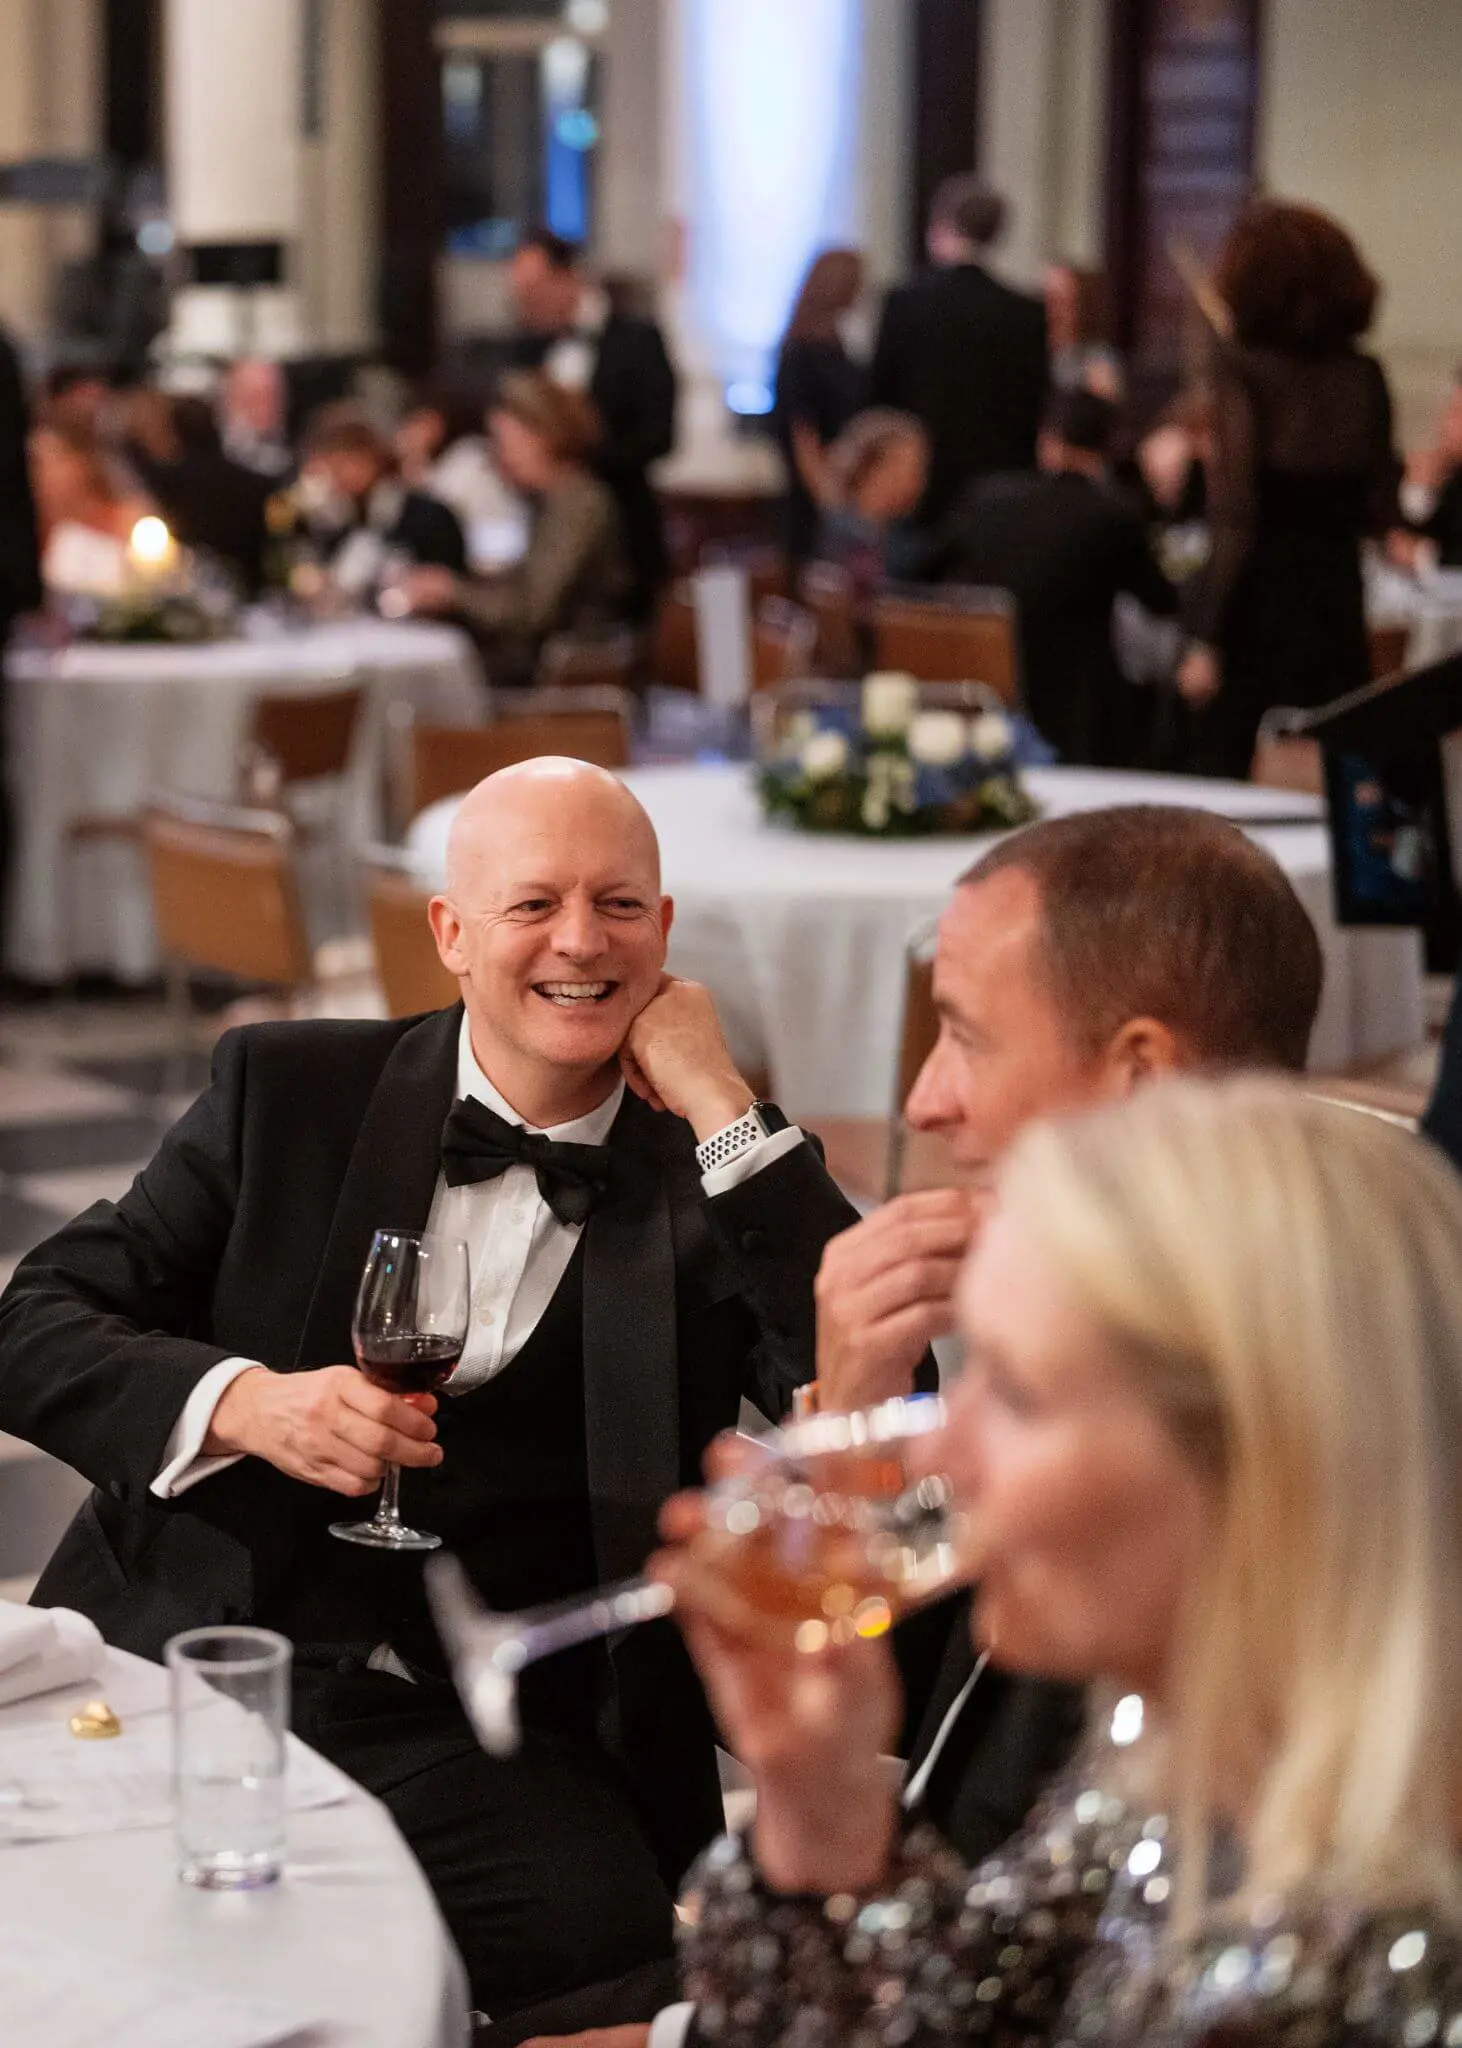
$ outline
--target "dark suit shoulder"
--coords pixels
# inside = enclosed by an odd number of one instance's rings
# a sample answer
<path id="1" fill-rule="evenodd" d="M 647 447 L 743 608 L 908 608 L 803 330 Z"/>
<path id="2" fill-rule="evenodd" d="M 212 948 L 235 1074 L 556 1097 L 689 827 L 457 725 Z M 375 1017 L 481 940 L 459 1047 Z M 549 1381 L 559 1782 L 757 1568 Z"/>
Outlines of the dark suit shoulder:
<path id="1" fill-rule="evenodd" d="M 236 1028 L 221 1036 L 214 1052 L 214 1079 L 222 1079 L 233 1069 L 246 1065 L 252 1080 L 338 1090 L 352 1082 L 373 1083 L 399 1043 L 411 1032 L 433 1026 L 447 1030 L 447 1020 L 461 1017 L 458 1006 L 403 1019 L 310 1020 L 260 1023 Z"/>

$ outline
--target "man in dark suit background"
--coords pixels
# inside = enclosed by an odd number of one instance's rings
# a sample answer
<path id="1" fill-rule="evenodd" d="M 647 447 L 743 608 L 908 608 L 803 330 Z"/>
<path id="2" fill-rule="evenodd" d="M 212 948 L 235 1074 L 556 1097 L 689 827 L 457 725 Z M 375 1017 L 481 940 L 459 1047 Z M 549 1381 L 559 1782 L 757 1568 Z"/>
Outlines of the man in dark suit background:
<path id="1" fill-rule="evenodd" d="M 720 1819 L 710 1715 L 674 1629 L 659 1623 L 545 1666 L 523 1682 L 524 1751 L 507 1763 L 482 1754 L 454 1695 L 427 1614 L 418 1559 L 345 1545 L 329 1534 L 345 1496 L 373 1493 L 388 1460 L 402 1465 L 402 1513 L 448 1542 L 498 1609 L 562 1597 L 638 1569 L 656 1541 L 656 1513 L 749 1396 L 776 1417 L 812 1369 L 812 1278 L 826 1238 L 855 1219 L 810 1143 L 737 1075 L 704 990 L 662 976 L 670 914 L 649 819 L 618 781 L 581 763 L 540 759 L 490 779 L 463 801 L 432 926 L 465 1003 L 418 1020 L 253 1026 L 220 1041 L 213 1082 L 119 1204 L 98 1204 L 25 1260 L 0 1303 L 0 1424 L 82 1470 L 96 1488 L 44 1573 L 36 1598 L 89 1612 L 110 1642 L 154 1658 L 176 1629 L 233 1619 L 278 1627 L 295 1642 L 294 1727 L 388 1804 L 431 1880 L 481 2006 L 493 2014 L 670 1954 L 673 1884 Z M 427 1227 L 468 1242 L 474 1318 L 451 1389 L 419 1408 L 372 1386 L 350 1365 L 352 1304 L 374 1229 Z"/>
<path id="2" fill-rule="evenodd" d="M 1110 483 L 1106 469 L 1116 409 L 1085 389 L 1057 394 L 1048 406 L 1038 446 L 1039 468 L 988 475 L 968 486 L 923 565 L 927 577 L 1006 589 L 1016 598 L 1024 707 L 1064 762 L 1100 766 L 1131 765 L 1136 744 L 1132 686 L 1118 667 L 1113 640 L 1113 608 L 1119 594 L 1128 593 L 1155 615 L 1174 614 L 1179 597 L 1153 557 L 1138 509 Z"/>
<path id="3" fill-rule="evenodd" d="M 932 268 L 914 281 L 890 292 L 885 304 L 871 369 L 869 403 L 914 414 L 927 429 L 931 450 L 930 473 L 919 521 L 927 529 L 944 516 L 971 479 L 990 472 L 1032 467 L 1049 372 L 1044 303 L 1001 284 L 985 267 L 985 255 L 1002 233 L 1007 219 L 1006 201 L 973 175 L 948 179 L 935 192 L 925 241 Z"/>
<path id="4" fill-rule="evenodd" d="M 28 413 L 18 357 L 8 337 L 0 330 L 0 679 L 3 674 L 6 647 L 16 619 L 42 605 L 43 593 L 40 577 L 36 517 L 28 464 Z M 4 899 L 9 864 L 10 816 L 5 781 L 4 702 L 0 691 L 0 906 Z"/>
<path id="5" fill-rule="evenodd" d="M 676 379 L 660 328 L 653 319 L 618 309 L 605 290 L 585 277 L 577 247 L 546 229 L 536 229 L 523 238 L 509 268 L 513 300 L 524 332 L 514 347 L 514 361 L 544 370 L 558 383 L 587 392 L 599 412 L 604 433 L 593 464 L 618 500 L 636 585 L 637 612 L 648 615 L 667 568 L 662 515 L 648 472 L 651 465 L 671 452 L 675 437 Z"/>

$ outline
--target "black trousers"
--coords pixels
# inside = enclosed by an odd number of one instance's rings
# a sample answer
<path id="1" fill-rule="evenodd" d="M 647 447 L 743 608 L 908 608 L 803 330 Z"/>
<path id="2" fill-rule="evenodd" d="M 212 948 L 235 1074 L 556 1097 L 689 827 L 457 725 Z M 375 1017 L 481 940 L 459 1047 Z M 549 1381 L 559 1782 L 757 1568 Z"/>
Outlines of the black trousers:
<path id="1" fill-rule="evenodd" d="M 521 1753 L 510 1761 L 491 1758 L 480 1748 L 448 1683 L 429 1680 L 417 1685 L 344 1658 L 344 1669 L 304 1666 L 295 1674 L 294 1731 L 385 1803 L 428 1878 L 466 1967 L 475 2007 L 495 2018 L 664 1959 L 673 1952 L 673 1903 L 620 1769 L 601 1749 L 573 1736 L 528 1733 Z"/>

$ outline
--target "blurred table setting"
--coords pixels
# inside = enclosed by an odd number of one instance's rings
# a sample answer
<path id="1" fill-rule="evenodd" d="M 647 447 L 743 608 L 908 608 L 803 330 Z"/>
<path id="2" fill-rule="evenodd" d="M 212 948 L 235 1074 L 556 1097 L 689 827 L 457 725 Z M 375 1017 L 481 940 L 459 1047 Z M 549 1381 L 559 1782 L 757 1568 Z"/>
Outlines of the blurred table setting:
<path id="1" fill-rule="evenodd" d="M 462 2048 L 468 2025 L 462 1969 L 423 1877 L 384 1808 L 316 1754 L 289 1737 L 287 1850 L 283 1878 L 268 1888 L 249 1892 L 197 1890 L 179 1882 L 172 1829 L 168 1679 L 162 1668 L 104 1645 L 82 1617 L 0 1605 L 0 1990 L 6 2048 L 167 2048 L 270 2048 L 291 2040 L 332 2048 Z M 82 1681 L 57 1687 L 37 1660 L 67 1646 Z M 77 1725 L 96 1720 L 102 1701 L 121 1729 L 107 1740 L 78 1739 Z M 42 1633 L 47 1640 L 23 1662 L 13 1652 Z M 27 1676 L 44 1690 L 7 1691 Z"/>
<path id="2" fill-rule="evenodd" d="M 481 715 L 482 691 L 478 661 L 468 638 L 451 625 L 360 616 L 324 622 L 287 619 L 263 610 L 243 614 L 234 636 L 184 645 L 75 641 L 59 647 L 20 646 L 10 656 L 7 708 L 8 771 L 15 840 L 5 966 L 26 979 L 50 983 L 80 971 L 103 971 L 125 982 L 144 982 L 159 969 L 148 882 L 139 848 L 121 832 L 95 831 L 97 820 L 126 827 L 159 791 L 230 802 L 239 795 L 240 761 L 256 703 L 266 695 L 360 688 L 363 695 L 333 844 L 317 848 L 315 887 L 305 866 L 306 896 L 337 897 L 341 848 L 379 837 L 387 739 L 397 709 L 444 722 L 469 723 Z"/>
<path id="3" fill-rule="evenodd" d="M 802 1116 L 883 1116 L 895 1087 L 906 945 L 943 910 L 955 881 L 992 843 L 991 835 L 894 841 L 793 833 L 763 820 L 751 771 L 740 764 L 632 768 L 623 778 L 645 805 L 661 839 L 665 888 L 677 905 L 670 945 L 670 969 L 710 986 L 739 1064 L 768 1073 L 776 1097 Z M 1247 785 L 1084 769 L 1030 768 L 1023 780 L 1045 816 L 1134 802 L 1196 805 L 1236 820 L 1279 859 L 1316 924 L 1326 956 L 1326 988 L 1311 1053 L 1315 1068 L 1338 1070 L 1420 1045 L 1424 1035 L 1421 949 L 1416 932 L 1340 929 L 1332 905 L 1328 840 L 1319 799 Z M 424 811 L 408 832 L 408 852 L 418 881 L 440 887 L 455 798 Z"/>

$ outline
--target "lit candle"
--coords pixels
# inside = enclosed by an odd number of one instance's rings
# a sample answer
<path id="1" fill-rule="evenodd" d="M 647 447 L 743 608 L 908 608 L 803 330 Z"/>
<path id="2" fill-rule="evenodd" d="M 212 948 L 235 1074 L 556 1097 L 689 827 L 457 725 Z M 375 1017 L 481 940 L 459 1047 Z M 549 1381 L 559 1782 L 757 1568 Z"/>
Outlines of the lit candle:
<path id="1" fill-rule="evenodd" d="M 174 566 L 177 554 L 177 545 L 165 522 L 157 516 L 147 516 L 138 520 L 132 529 L 128 546 L 129 563 L 143 581 L 153 582 L 162 580 Z"/>

